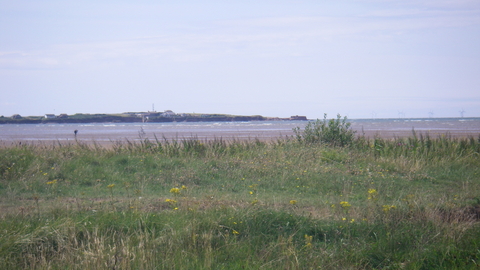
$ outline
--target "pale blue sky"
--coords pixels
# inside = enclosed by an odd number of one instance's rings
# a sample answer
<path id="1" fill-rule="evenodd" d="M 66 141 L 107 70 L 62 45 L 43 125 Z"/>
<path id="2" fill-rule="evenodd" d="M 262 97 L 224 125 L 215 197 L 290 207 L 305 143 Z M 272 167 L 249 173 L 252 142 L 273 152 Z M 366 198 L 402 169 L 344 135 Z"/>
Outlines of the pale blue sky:
<path id="1" fill-rule="evenodd" d="M 188 113 L 218 113 L 288 117 L 292 115 L 305 115 L 310 118 L 321 118 L 325 112 L 333 117 L 338 113 L 353 118 L 427 117 L 459 117 L 462 109 L 465 116 L 480 117 L 480 0 L 411 0 L 289 1 L 285 0 L 241 1 L 212 0 L 198 1 L 103 1 L 99 0 L 73 1 L 0 1 L 0 115 L 42 115 L 46 113 L 113 113 L 151 110 L 154 103 L 157 111 L 169 110 Z"/>

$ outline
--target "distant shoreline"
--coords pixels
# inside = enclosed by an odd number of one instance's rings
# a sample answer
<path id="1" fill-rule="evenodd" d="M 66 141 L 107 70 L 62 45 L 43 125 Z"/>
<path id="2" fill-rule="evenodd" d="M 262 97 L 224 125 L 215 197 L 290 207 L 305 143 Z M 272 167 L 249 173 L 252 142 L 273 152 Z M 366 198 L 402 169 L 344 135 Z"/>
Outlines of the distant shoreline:
<path id="1" fill-rule="evenodd" d="M 308 120 L 306 116 L 291 116 L 290 118 L 266 117 L 259 115 L 248 116 L 221 114 L 184 114 L 186 113 L 177 114 L 170 111 L 166 111 L 162 113 L 156 112 L 136 112 L 117 114 L 76 114 L 72 115 L 62 114 L 58 115 L 48 114 L 44 116 L 31 116 L 23 117 L 17 114 L 10 117 L 0 116 L 0 124 L 40 124 L 57 123 L 61 124 L 70 123 L 74 124 L 79 123 L 157 123 L 180 122 L 225 122 L 248 121 L 289 121 Z"/>
<path id="2" fill-rule="evenodd" d="M 61 114 L 59 115 L 31 116 L 23 117 L 17 114 L 10 117 L 0 116 L 0 124 L 74 124 L 97 123 L 158 123 L 181 122 L 238 122 L 261 121 L 313 121 L 317 119 L 309 119 L 305 116 L 292 116 L 288 118 L 272 117 L 267 117 L 259 115 L 246 116 L 240 115 L 216 114 L 179 114 L 161 115 L 165 113 L 149 112 L 139 112 L 137 113 L 105 114 L 85 114 L 79 113 L 72 115 Z M 480 117 L 453 117 L 423 118 L 417 118 L 348 118 L 347 121 L 355 123 L 360 123 L 366 121 L 370 122 L 373 121 L 377 122 L 386 121 L 428 121 L 459 120 L 465 121 L 474 120 L 479 120 Z"/>
<path id="3" fill-rule="evenodd" d="M 217 118 L 201 119 L 179 118 L 171 119 L 151 120 L 145 121 L 134 119 L 129 120 L 125 119 L 120 121 L 116 120 L 111 121 L 98 119 L 67 119 L 69 120 L 33 119 L 26 118 L 20 119 L 2 119 L 0 116 L 0 125 L 17 124 L 82 124 L 121 123 L 164 123 L 187 122 L 239 122 L 262 121 L 314 121 L 318 119 L 294 119 L 288 118 L 266 117 L 260 119 L 252 117 Z M 467 121 L 480 120 L 480 117 L 458 118 L 453 117 L 451 118 L 393 118 L 371 119 L 366 118 L 352 119 L 347 119 L 348 122 L 356 123 L 369 122 L 394 121 L 403 121 L 407 122 L 420 121 L 431 121 L 454 120 Z"/>

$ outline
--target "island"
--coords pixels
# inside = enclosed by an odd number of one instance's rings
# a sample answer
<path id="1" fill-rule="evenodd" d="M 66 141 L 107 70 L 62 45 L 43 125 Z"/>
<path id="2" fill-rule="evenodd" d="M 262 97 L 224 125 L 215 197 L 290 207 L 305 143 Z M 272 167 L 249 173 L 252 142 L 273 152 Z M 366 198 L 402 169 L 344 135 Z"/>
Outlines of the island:
<path id="1" fill-rule="evenodd" d="M 152 111 L 142 112 L 129 112 L 114 114 L 91 114 L 77 113 L 72 115 L 64 114 L 54 115 L 56 114 L 46 114 L 42 116 L 23 116 L 16 114 L 9 117 L 0 116 L 0 124 L 30 124 L 53 123 L 103 123 L 107 122 L 116 123 L 153 122 L 215 122 L 242 121 L 260 121 L 303 120 L 308 120 L 306 116 L 295 115 L 288 118 L 270 117 L 266 117 L 259 115 L 245 116 L 241 115 L 219 114 L 182 113 L 175 113 L 170 110 L 166 110 L 163 112 Z"/>

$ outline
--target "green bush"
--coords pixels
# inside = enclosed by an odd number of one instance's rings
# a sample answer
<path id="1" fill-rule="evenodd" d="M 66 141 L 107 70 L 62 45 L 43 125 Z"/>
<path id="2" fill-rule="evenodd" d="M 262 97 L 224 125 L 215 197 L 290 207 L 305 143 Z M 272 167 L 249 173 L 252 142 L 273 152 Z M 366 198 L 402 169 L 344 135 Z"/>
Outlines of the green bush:
<path id="1" fill-rule="evenodd" d="M 346 146 L 352 144 L 354 140 L 355 131 L 350 128 L 351 123 L 347 122 L 347 117 L 341 117 L 339 113 L 336 119 L 327 120 L 327 114 L 324 114 L 324 119 L 322 120 L 318 119 L 313 122 L 309 122 L 302 131 L 299 127 L 294 128 L 293 130 L 295 134 L 298 141 L 309 144 L 315 143 L 319 143 L 328 144 L 334 146 Z"/>

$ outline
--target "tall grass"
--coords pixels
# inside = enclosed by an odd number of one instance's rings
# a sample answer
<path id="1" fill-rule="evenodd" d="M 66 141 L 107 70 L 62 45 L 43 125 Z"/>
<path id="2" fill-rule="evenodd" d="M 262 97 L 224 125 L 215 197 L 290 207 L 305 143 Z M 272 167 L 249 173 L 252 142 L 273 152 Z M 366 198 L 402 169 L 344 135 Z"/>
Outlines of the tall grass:
<path id="1" fill-rule="evenodd" d="M 447 135 L 436 138 L 414 132 L 410 138 L 387 139 L 354 137 L 346 143 L 303 141 L 304 135 L 298 130 L 300 136 L 265 142 L 217 139 L 212 141 L 159 139 L 117 143 L 110 147 L 83 144 L 65 145 L 19 145 L 0 148 L 0 269 L 477 269 L 480 264 L 480 138 L 452 138 Z"/>

